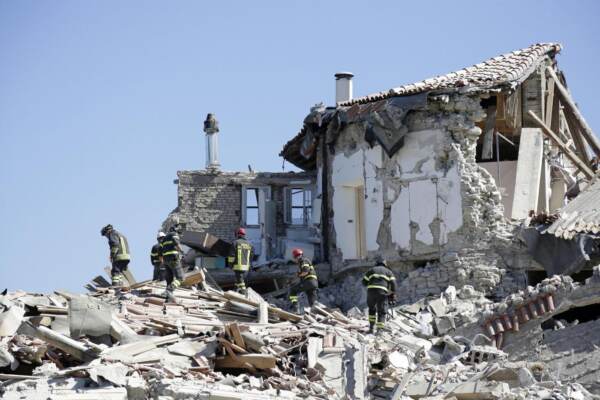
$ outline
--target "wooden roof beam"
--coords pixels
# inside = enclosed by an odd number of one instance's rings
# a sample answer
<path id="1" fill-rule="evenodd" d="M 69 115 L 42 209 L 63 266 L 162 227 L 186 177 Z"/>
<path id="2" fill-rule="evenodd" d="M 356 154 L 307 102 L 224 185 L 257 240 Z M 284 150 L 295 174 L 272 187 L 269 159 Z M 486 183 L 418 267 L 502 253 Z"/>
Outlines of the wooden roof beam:
<path id="1" fill-rule="evenodd" d="M 595 135 L 591 128 L 587 123 L 569 93 L 565 86 L 563 86 L 552 67 L 547 67 L 546 70 L 554 80 L 557 89 L 562 103 L 564 106 L 566 111 L 571 114 L 573 121 L 579 126 L 579 131 L 593 150 L 596 156 L 600 157 L 600 141 Z"/>
<path id="2" fill-rule="evenodd" d="M 588 178 L 590 179 L 594 176 L 594 172 L 564 143 L 562 142 L 561 138 L 548 127 L 532 110 L 529 110 L 528 113 L 534 121 L 542 130 L 563 152 L 573 163 L 577 168 L 580 171 Z"/>

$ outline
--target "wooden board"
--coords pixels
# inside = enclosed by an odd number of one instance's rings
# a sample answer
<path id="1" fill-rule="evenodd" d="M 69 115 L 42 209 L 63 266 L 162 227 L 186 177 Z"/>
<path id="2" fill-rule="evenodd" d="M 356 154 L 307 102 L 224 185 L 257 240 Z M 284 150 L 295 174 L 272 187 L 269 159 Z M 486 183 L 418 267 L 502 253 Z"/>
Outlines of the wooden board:
<path id="1" fill-rule="evenodd" d="M 235 356 L 235 358 L 229 355 L 224 357 L 215 359 L 215 368 L 226 368 L 247 369 L 246 363 L 258 369 L 266 369 L 275 368 L 277 359 L 274 356 L 265 354 L 243 354 Z"/>

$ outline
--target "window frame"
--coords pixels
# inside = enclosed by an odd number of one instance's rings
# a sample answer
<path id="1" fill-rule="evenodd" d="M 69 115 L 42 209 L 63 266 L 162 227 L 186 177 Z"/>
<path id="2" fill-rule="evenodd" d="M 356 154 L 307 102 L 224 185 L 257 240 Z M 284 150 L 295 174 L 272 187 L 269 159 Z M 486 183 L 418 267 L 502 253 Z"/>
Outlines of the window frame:
<path id="1" fill-rule="evenodd" d="M 261 228 L 261 215 L 266 211 L 261 210 L 261 206 L 260 202 L 261 198 L 260 192 L 264 191 L 265 201 L 269 200 L 271 195 L 271 189 L 269 186 L 259 185 L 243 185 L 241 195 L 242 196 L 241 207 L 242 208 L 241 213 L 242 226 L 253 228 Z M 257 210 L 257 224 L 248 224 L 248 220 L 247 209 L 249 208 Z M 256 190 L 256 206 L 248 206 L 247 195 L 248 190 Z"/>
<path id="2" fill-rule="evenodd" d="M 298 228 L 307 227 L 312 224 L 312 214 L 315 196 L 315 190 L 314 185 L 305 185 L 300 184 L 296 185 L 289 185 L 284 188 L 284 223 L 290 227 L 296 227 Z M 303 194 L 302 202 L 302 206 L 295 206 L 293 200 L 293 195 L 295 190 L 301 190 Z M 302 215 L 303 223 L 294 223 L 293 216 L 293 209 L 303 209 Z M 308 205 L 306 204 L 307 200 L 310 201 Z M 308 198 L 306 193 L 310 193 Z"/>

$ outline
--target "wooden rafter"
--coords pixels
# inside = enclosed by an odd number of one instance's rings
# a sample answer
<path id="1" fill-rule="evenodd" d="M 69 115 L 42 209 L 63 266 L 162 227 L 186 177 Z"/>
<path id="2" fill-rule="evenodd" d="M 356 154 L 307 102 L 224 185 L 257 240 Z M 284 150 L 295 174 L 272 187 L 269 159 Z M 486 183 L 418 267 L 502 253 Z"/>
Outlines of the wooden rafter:
<path id="1" fill-rule="evenodd" d="M 531 110 L 529 110 L 528 113 L 532 118 L 537 125 L 541 128 L 545 135 L 549 137 L 562 151 L 573 163 L 579 171 L 581 171 L 586 177 L 591 179 L 594 175 L 594 172 L 564 143 L 562 141 L 560 137 L 554 132 Z"/>
<path id="2" fill-rule="evenodd" d="M 569 115 L 583 137 L 585 139 L 596 155 L 600 157 L 600 141 L 595 135 L 591 128 L 587 123 L 569 93 L 565 86 L 561 83 L 552 67 L 547 67 L 546 70 L 553 79 L 555 83 L 555 87 L 558 91 L 561 102 L 565 108 L 566 115 Z"/>

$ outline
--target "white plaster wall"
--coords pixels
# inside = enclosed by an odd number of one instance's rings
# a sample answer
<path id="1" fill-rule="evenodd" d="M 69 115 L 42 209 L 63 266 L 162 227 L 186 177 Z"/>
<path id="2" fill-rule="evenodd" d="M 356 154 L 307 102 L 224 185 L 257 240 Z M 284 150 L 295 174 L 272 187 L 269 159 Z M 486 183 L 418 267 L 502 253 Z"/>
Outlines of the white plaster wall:
<path id="1" fill-rule="evenodd" d="M 440 244 L 444 244 L 448 242 L 448 234 L 453 232 L 461 228 L 463 223 L 461 190 L 458 169 L 455 167 L 449 170 L 445 178 L 439 178 L 437 185 L 437 199 L 439 215 L 441 219 L 440 240 Z"/>
<path id="2" fill-rule="evenodd" d="M 418 224 L 419 228 L 416 234 L 416 239 L 426 245 L 432 245 L 437 244 L 429 226 L 436 218 L 440 218 L 440 231 L 439 244 L 445 244 L 448 240 L 448 234 L 457 230 L 462 226 L 462 200 L 460 190 L 460 180 L 457 167 L 453 166 L 444 176 L 444 172 L 435 169 L 435 156 L 442 147 L 446 133 L 439 130 L 426 130 L 409 133 L 405 139 L 405 145 L 394 156 L 394 160 L 399 167 L 399 174 L 396 180 L 400 189 L 399 196 L 393 188 L 388 195 L 390 199 L 397 197 L 392 204 L 391 213 L 391 228 L 392 240 L 395 245 L 403 249 L 410 250 L 410 225 L 411 221 Z"/>
<path id="3" fill-rule="evenodd" d="M 425 130 L 419 131 L 411 132 L 405 136 L 404 145 L 393 157 L 400 169 L 402 179 L 420 178 L 427 175 L 438 176 L 439 172 L 435 168 L 435 161 L 436 147 L 441 148 L 444 137 L 447 133 L 437 130 Z"/>
<path id="4" fill-rule="evenodd" d="M 333 222 L 335 227 L 337 248 L 342 252 L 344 259 L 353 259 L 357 257 L 355 225 L 351 221 L 355 221 L 357 205 L 354 194 L 355 187 L 364 186 L 366 196 L 364 207 L 366 247 L 368 251 L 378 250 L 377 236 L 383 216 L 384 200 L 391 201 L 391 231 L 393 245 L 400 248 L 410 250 L 410 226 L 411 220 L 420 226 L 415 238 L 426 245 L 437 244 L 430 228 L 431 223 L 440 218 L 440 229 L 439 244 L 447 243 L 449 233 L 454 232 L 462 226 L 462 199 L 460 191 L 460 180 L 457 166 L 453 166 L 447 173 L 436 170 L 435 156 L 444 147 L 446 132 L 439 130 L 426 130 L 409 133 L 405 138 L 405 144 L 392 158 L 396 166 L 392 178 L 390 169 L 380 175 L 387 173 L 387 179 L 394 183 L 388 186 L 387 193 L 383 193 L 382 176 L 377 180 L 377 169 L 383 166 L 383 153 L 380 145 L 366 150 L 361 149 L 349 156 L 339 153 L 334 156 L 332 162 L 332 203 L 334 210 Z"/>
<path id="5" fill-rule="evenodd" d="M 313 225 L 319 225 L 321 221 L 322 187 L 322 167 L 319 167 L 317 171 L 316 186 L 316 192 L 313 196 L 312 209 L 312 221 L 311 221 Z"/>
<path id="6" fill-rule="evenodd" d="M 364 151 L 365 163 L 365 189 L 366 197 L 364 206 L 365 212 L 365 229 L 366 245 L 367 251 L 373 251 L 378 249 L 377 237 L 380 223 L 383 216 L 383 189 L 381 181 L 376 179 L 377 169 L 382 167 L 382 159 L 383 149 L 378 145 L 370 149 Z"/>
<path id="7" fill-rule="evenodd" d="M 397 191 L 391 188 L 388 191 L 388 198 L 393 199 L 396 195 L 398 196 L 391 206 L 391 234 L 393 243 L 399 247 L 404 249 L 408 249 L 410 245 L 410 194 L 408 186 L 402 186 L 399 195 L 395 194 Z"/>
<path id="8" fill-rule="evenodd" d="M 514 195 L 517 166 L 517 161 L 500 161 L 500 183 L 499 190 L 502 196 L 501 200 L 504 207 L 504 216 L 511 219 Z M 496 162 L 482 162 L 477 165 L 487 170 L 494 179 L 498 187 L 498 171 Z"/>
<path id="9" fill-rule="evenodd" d="M 339 154 L 334 157 L 332 163 L 332 183 L 333 189 L 332 202 L 334 214 L 333 221 L 336 233 L 336 240 L 337 246 L 342 253 L 344 259 L 354 259 L 357 257 L 356 238 L 356 229 L 354 223 L 356 216 L 356 206 L 355 201 L 354 188 L 363 184 L 363 151 L 358 151 L 347 157 L 343 154 Z"/>

